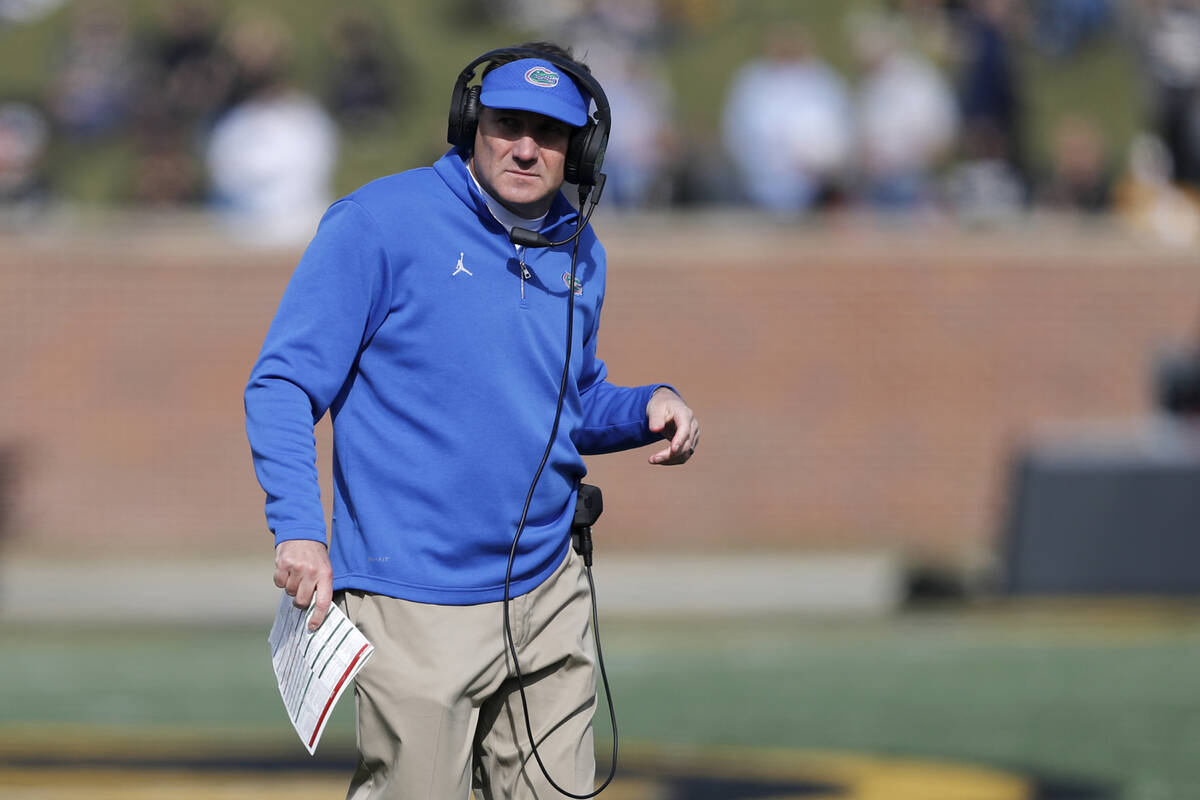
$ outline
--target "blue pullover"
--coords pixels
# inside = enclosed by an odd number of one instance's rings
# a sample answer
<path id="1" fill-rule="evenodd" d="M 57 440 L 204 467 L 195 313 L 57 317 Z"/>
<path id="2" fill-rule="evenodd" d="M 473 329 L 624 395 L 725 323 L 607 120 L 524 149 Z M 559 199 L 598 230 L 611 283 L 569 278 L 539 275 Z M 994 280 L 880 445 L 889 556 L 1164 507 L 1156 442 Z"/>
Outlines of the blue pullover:
<path id="1" fill-rule="evenodd" d="M 277 543 L 294 539 L 326 540 L 312 428 L 327 411 L 332 416 L 334 497 L 330 551 L 335 589 L 357 589 L 420 602 L 460 605 L 501 600 L 507 560 L 525 496 L 550 434 L 565 351 L 570 249 L 566 247 L 526 251 L 523 267 L 504 229 L 488 209 L 458 150 L 452 150 L 432 166 L 373 181 L 330 206 L 287 287 L 245 391 L 246 426 L 258 478 L 266 493 L 266 516 Z M 566 555 L 577 484 L 587 471 L 581 456 L 641 446 L 659 438 L 648 429 L 645 407 L 656 385 L 631 388 L 609 384 L 605 365 L 596 355 L 596 338 L 605 285 L 605 253 L 589 226 L 581 237 L 576 279 L 572 356 L 560 427 L 531 505 L 513 570 L 512 595 L 526 593 L 548 577 Z M 579 215 L 559 192 L 541 230 L 554 240 L 572 234 Z"/>

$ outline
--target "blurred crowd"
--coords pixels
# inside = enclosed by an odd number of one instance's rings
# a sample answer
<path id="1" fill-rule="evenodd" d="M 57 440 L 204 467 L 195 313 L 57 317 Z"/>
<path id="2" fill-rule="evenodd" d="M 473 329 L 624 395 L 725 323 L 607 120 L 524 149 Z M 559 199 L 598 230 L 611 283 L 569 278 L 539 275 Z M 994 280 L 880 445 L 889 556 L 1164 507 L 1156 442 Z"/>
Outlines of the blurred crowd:
<path id="1" fill-rule="evenodd" d="M 120 140 L 128 143 L 126 191 L 117 203 L 152 208 L 207 206 L 223 217 L 234 232 L 262 242 L 289 242 L 305 239 L 330 200 L 338 158 L 340 132 L 344 127 L 375 125 L 402 101 L 403 66 L 379 21 L 348 6 L 338 12 L 325 43 L 324 85 L 314 92 L 297 84 L 294 67 L 295 33 L 284 18 L 242 6 L 230 12 L 211 0 L 180 0 L 159 4 L 150 30 L 135 30 L 129 4 L 111 0 L 70 3 L 68 27 L 47 97 L 0 101 L 0 203 L 8 207 L 9 218 L 25 219 L 53 201 L 46 161 L 53 137 L 75 145 Z M 51 0 L 0 0 L 0 20 L 10 8 L 59 5 Z"/>
<path id="2" fill-rule="evenodd" d="M 460 0 L 459 13 L 476 21 L 527 30 L 570 46 L 585 58 L 608 93 L 615 122 L 607 154 L 605 204 L 618 208 L 746 207 L 785 221 L 850 208 L 892 219 L 953 218 L 976 224 L 1017 220 L 1033 208 L 1090 216 L 1114 212 L 1169 242 L 1200 242 L 1200 0 L 892 0 L 867 11 L 848 3 L 843 22 L 850 57 L 840 70 L 801 19 L 770 27 L 750 58 L 712 90 L 720 120 L 713 131 L 680 120 L 676 87 L 664 66 L 671 49 L 714 15 L 730 15 L 705 0 Z M 151 30 L 135 30 L 127 4 L 108 0 L 68 3 L 69 25 L 48 97 L 0 99 L 0 201 L 10 217 L 37 213 L 55 198 L 45 156 L 55 138 L 80 142 L 122 135 L 131 143 L 127 204 L 158 207 L 207 205 L 255 238 L 284 241 L 302 237 L 331 198 L 341 134 L 365 126 L 403 124 L 410 65 L 383 22 L 348 4 L 327 28 L 322 86 L 299 86 L 293 69 L 294 33 L 281 18 L 203 0 L 160 3 Z M 1022 72 L 1021 55 L 1035 48 L 1042 58 L 1068 63 L 1101 39 L 1126 45 L 1138 66 L 1139 130 L 1127 148 L 1110 140 L 1099 120 L 1070 107 L 1054 109 L 1052 141 L 1045 155 L 1034 156 L 1029 143 L 1030 77 Z M 65 0 L 0 0 L 0 26 L 52 9 Z"/>
<path id="3" fill-rule="evenodd" d="M 848 4 L 842 18 L 850 65 L 840 71 L 826 57 L 830 44 L 816 41 L 801 20 L 768 28 L 755 55 L 735 70 L 722 94 L 719 130 L 711 138 L 679 125 L 661 56 L 709 4 L 701 2 L 558 0 L 558 15 L 547 24 L 545 5 L 527 0 L 508 0 L 504 8 L 522 24 L 537 26 L 588 54 L 611 99 L 616 124 L 606 166 L 610 178 L 609 201 L 624 207 L 742 205 L 786 221 L 846 207 L 893 219 L 952 218 L 975 224 L 1014 220 L 1037 208 L 1085 216 L 1117 213 L 1159 237 L 1177 243 L 1200 242 L 1200 0 L 890 0 L 870 10 Z M 1021 66 L 1030 50 L 1049 63 L 1068 64 L 1099 42 L 1119 42 L 1138 66 L 1139 132 L 1122 153 L 1095 117 L 1069 107 L 1054 108 L 1051 141 L 1046 156 L 1035 157 L 1030 146 L 1030 79 Z"/>

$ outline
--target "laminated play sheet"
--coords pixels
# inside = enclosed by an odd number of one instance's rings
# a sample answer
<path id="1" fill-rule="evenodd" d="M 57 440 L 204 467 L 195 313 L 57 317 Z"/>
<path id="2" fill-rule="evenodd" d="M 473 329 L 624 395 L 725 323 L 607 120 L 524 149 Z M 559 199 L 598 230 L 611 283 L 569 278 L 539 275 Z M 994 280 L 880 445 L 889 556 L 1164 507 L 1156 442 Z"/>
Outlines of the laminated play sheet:
<path id="1" fill-rule="evenodd" d="M 285 709 L 298 735 L 310 754 L 314 753 L 332 709 L 340 696 L 372 654 L 374 648 L 336 605 L 332 605 L 325 619 L 316 631 L 309 631 L 308 623 L 314 608 L 303 609 L 295 607 L 292 597 L 283 591 L 269 639 L 273 667 Z"/>

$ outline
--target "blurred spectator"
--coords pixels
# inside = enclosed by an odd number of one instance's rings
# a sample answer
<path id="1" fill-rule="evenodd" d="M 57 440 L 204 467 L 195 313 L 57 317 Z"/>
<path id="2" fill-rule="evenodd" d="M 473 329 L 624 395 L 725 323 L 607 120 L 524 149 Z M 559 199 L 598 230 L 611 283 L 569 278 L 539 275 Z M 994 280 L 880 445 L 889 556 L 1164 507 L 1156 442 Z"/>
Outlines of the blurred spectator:
<path id="1" fill-rule="evenodd" d="M 954 94 L 948 82 L 924 56 L 905 44 L 904 33 L 896 20 L 873 15 L 850 19 L 856 57 L 864 70 L 857 94 L 857 128 L 858 166 L 863 184 L 860 194 L 871 207 L 884 210 L 913 210 L 929 205 L 934 200 L 929 178 L 937 162 L 954 143 L 957 131 L 957 112 Z"/>
<path id="2" fill-rule="evenodd" d="M 1037 192 L 1038 204 L 1057 211 L 1074 211 L 1096 214 L 1108 211 L 1111 205 L 1114 171 L 1103 134 L 1094 119 L 1078 115 L 1067 115 L 1058 121 L 1054 129 L 1052 148 L 1052 158 L 1048 171 Z"/>
<path id="3" fill-rule="evenodd" d="M 657 14 L 657 4 L 643 0 L 627 0 L 614 3 L 587 2 L 579 15 L 570 21 L 561 37 L 570 42 L 572 51 L 586 55 L 584 60 L 602 86 L 609 101 L 614 122 L 602 168 L 608 179 L 603 193 L 607 202 L 616 207 L 635 208 L 666 204 L 671 198 L 672 178 L 678 150 L 678 138 L 673 119 L 674 103 L 673 92 L 660 67 L 657 48 L 660 19 Z"/>
<path id="4" fill-rule="evenodd" d="M 1171 157 L 1171 177 L 1177 182 L 1200 188 L 1200 3 L 1177 0 L 1153 0 L 1137 7 L 1142 11 L 1142 51 L 1148 77 L 1154 129 L 1165 145 Z"/>
<path id="5" fill-rule="evenodd" d="M 392 111 L 411 99 L 402 95 L 402 90 L 414 83 L 407 78 L 411 70 L 397 56 L 399 49 L 387 34 L 383 21 L 372 17 L 358 9 L 343 9 L 334 23 L 330 44 L 333 58 L 326 90 L 327 104 L 336 118 L 346 125 L 369 125 L 378 123 Z"/>
<path id="6" fill-rule="evenodd" d="M 1194 423 L 1200 422 L 1200 347 L 1193 345 L 1184 347 L 1177 346 L 1163 352 L 1158 356 L 1154 378 L 1154 384 L 1156 404 L 1161 411 L 1186 421 Z"/>
<path id="7" fill-rule="evenodd" d="M 44 161 L 49 135 L 49 125 L 44 115 L 31 104 L 11 101 L 0 103 L 0 227 L 10 227 L 27 223 L 47 208 L 50 198 L 49 184 L 44 169 Z"/>
<path id="8" fill-rule="evenodd" d="M 234 65 L 230 57 L 219 45 L 220 19 L 218 10 L 211 0 L 177 0 L 164 6 L 159 28 L 144 45 L 147 79 L 142 90 L 147 102 L 162 107 L 162 112 L 179 124 L 184 126 L 211 125 L 215 117 L 229 102 L 234 74 Z"/>
<path id="9" fill-rule="evenodd" d="M 50 108 L 59 128 L 68 136 L 85 139 L 111 133 L 125 124 L 131 106 L 133 86 L 133 51 L 126 10 L 122 3 L 94 0 L 74 6 L 70 17 L 67 37 L 51 90 Z"/>
<path id="10" fill-rule="evenodd" d="M 971 0 L 962 17 L 959 30 L 961 56 L 958 71 L 965 156 L 1002 160 L 1014 177 L 1023 182 L 1025 171 L 1022 123 L 1021 87 L 1012 50 L 1011 35 L 1021 9 L 1014 0 Z"/>
<path id="11" fill-rule="evenodd" d="M 230 32 L 230 48 L 236 62 L 244 98 L 218 120 L 208 145 L 207 162 L 215 201 L 236 233 L 263 244 L 289 244 L 307 240 L 332 196 L 332 176 L 337 154 L 337 131 L 335 123 L 313 97 L 294 88 L 289 80 L 291 35 L 277 18 L 259 15 L 236 21 Z"/>
<path id="12" fill-rule="evenodd" d="M 198 142 L 228 103 L 234 78 L 234 65 L 229 54 L 219 45 L 219 13 L 210 0 L 180 0 L 164 6 L 157 28 L 141 42 L 142 81 L 139 88 L 134 136 L 135 159 L 132 174 L 132 200 L 141 205 L 168 206 L 202 202 L 206 191 L 203 161 L 198 151 Z"/>
<path id="13" fill-rule="evenodd" d="M 726 100 L 723 119 L 724 144 L 741 178 L 741 187 L 753 205 L 783 217 L 800 215 L 814 207 L 836 187 L 846 162 L 851 137 L 850 106 L 843 79 L 812 51 L 807 32 L 795 26 L 768 32 L 763 55 L 740 69 L 734 78 Z"/>
<path id="14" fill-rule="evenodd" d="M 953 165 L 944 181 L 945 197 L 954 214 L 963 222 L 974 225 L 987 225 L 1013 222 L 1023 213 L 1026 203 L 1027 195 L 1025 182 L 1004 156 L 1005 148 L 1003 140 L 994 130 L 985 127 L 976 130 L 973 135 L 962 142 L 964 157 Z"/>
<path id="15" fill-rule="evenodd" d="M 1134 229 L 1171 245 L 1185 247 L 1200 243 L 1200 197 L 1195 192 L 1175 186 L 1171 180 L 1171 157 L 1168 149 L 1158 138 L 1150 134 L 1142 133 L 1135 137 L 1130 147 L 1128 172 L 1116 187 L 1115 193 L 1116 205 L 1121 218 Z"/>
<path id="16" fill-rule="evenodd" d="M 634 208 L 666 205 L 671 199 L 671 180 L 678 153 L 678 139 L 673 120 L 673 100 L 670 86 L 648 59 L 631 57 L 616 66 L 619 71 L 596 74 L 611 105 L 614 122 L 603 166 L 608 178 L 605 197 L 617 207 Z"/>
<path id="17" fill-rule="evenodd" d="M 1021 9 L 1014 0 L 971 0 L 957 15 L 957 73 L 962 130 L 959 140 L 959 157 L 945 181 L 947 199 L 960 219 L 971 224 L 991 224 L 1011 221 L 1024 211 L 1029 195 L 1022 139 L 1021 91 L 1012 51 L 1011 36 Z"/>

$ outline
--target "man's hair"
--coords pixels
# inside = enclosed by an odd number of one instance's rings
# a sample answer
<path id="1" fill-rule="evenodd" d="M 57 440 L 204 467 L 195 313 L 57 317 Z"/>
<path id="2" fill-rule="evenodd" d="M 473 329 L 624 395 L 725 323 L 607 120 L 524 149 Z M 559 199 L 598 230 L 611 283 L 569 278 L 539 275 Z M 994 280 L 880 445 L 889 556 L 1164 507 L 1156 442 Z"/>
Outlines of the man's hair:
<path id="1" fill-rule="evenodd" d="M 538 51 L 554 57 L 574 63 L 584 71 L 590 74 L 591 70 L 586 64 L 574 57 L 569 49 L 548 41 L 532 41 L 513 46 L 517 48 Z M 517 54 L 504 54 L 491 61 L 483 71 L 481 77 L 486 75 L 493 70 L 503 65 L 527 57 Z"/>

